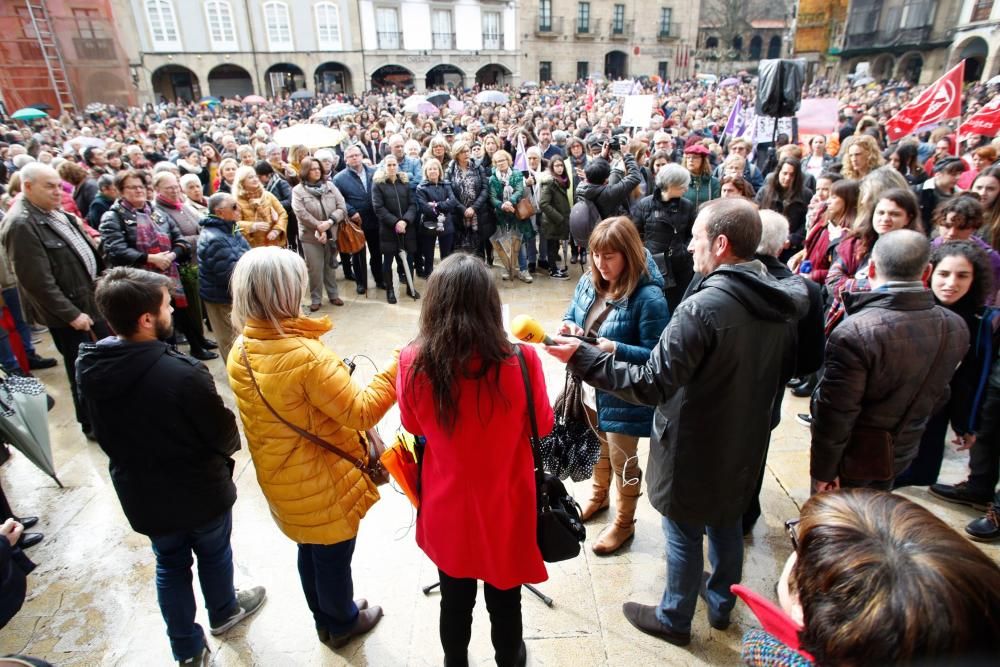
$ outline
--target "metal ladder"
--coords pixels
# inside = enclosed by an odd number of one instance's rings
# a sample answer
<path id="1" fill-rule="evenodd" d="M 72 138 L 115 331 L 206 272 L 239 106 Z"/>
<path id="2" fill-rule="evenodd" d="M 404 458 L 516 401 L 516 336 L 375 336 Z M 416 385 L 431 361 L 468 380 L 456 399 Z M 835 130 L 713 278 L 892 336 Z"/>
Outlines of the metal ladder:
<path id="1" fill-rule="evenodd" d="M 61 52 L 58 45 L 44 0 L 25 0 L 34 29 L 36 33 L 50 79 L 62 111 L 67 111 L 71 108 L 76 109 L 75 98 L 69 84 Z"/>

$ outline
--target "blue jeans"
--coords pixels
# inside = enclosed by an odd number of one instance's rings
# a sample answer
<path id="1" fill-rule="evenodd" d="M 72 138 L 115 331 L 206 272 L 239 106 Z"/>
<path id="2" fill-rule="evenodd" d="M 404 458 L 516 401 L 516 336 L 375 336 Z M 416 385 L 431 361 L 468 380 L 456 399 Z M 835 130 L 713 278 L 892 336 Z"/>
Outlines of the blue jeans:
<path id="1" fill-rule="evenodd" d="M 703 572 L 702 537 L 707 533 L 709 541 L 709 559 L 712 569 L 706 587 L 709 616 L 713 619 L 727 618 L 735 605 L 735 595 L 730 592 L 730 585 L 741 582 L 743 555 L 742 519 L 737 518 L 727 525 L 714 527 L 701 524 L 679 523 L 664 517 L 662 521 L 667 541 L 667 583 L 661 603 L 656 612 L 657 618 L 676 632 L 690 632 Z"/>
<path id="2" fill-rule="evenodd" d="M 233 582 L 234 573 L 230 541 L 232 526 L 232 513 L 228 512 L 197 529 L 149 538 L 156 558 L 156 582 L 159 605 L 165 622 L 174 658 L 179 661 L 198 655 L 204 646 L 204 631 L 195 621 L 196 605 L 192 584 L 192 552 L 197 555 L 199 579 L 211 626 L 221 625 L 238 609 Z"/>
<path id="3" fill-rule="evenodd" d="M 326 628 L 331 635 L 340 635 L 349 631 L 357 619 L 359 611 L 353 600 L 353 584 L 351 572 L 351 563 L 356 539 L 352 539 L 330 545 L 298 544 L 298 569 L 308 606 L 313 615 L 316 628 Z"/>
<path id="4" fill-rule="evenodd" d="M 10 310 L 17 330 L 21 338 L 25 352 L 28 357 L 34 356 L 35 350 L 32 341 L 32 332 L 30 327 L 24 319 L 19 294 L 17 287 L 10 287 L 2 290 L 3 299 L 7 306 Z"/>
<path id="5" fill-rule="evenodd" d="M 523 243 L 519 249 L 518 256 L 518 265 L 520 271 L 527 271 L 528 267 L 528 261 L 526 251 L 526 247 Z"/>

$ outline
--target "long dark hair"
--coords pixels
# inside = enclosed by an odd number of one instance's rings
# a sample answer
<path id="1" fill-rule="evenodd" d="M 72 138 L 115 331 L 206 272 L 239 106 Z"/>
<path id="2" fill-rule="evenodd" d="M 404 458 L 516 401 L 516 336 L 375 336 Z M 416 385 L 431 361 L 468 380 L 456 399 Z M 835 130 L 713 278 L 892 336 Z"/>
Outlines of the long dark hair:
<path id="1" fill-rule="evenodd" d="M 918 200 L 911 190 L 899 188 L 892 188 L 881 193 L 875 204 L 884 199 L 892 201 L 905 211 L 908 217 L 908 222 L 905 229 L 923 231 Z M 869 253 L 879 237 L 873 226 L 874 207 L 872 211 L 864 217 L 856 220 L 854 229 L 850 232 L 852 236 L 857 238 L 861 241 L 856 248 L 856 259 L 860 259 Z"/>
<path id="2" fill-rule="evenodd" d="M 495 387 L 499 379 L 501 363 L 513 352 L 503 326 L 500 296 L 489 270 L 481 259 L 464 253 L 456 253 L 447 258 L 434 270 L 428 282 L 419 322 L 419 333 L 415 343 L 417 350 L 407 388 L 412 391 L 418 376 L 424 376 L 430 385 L 438 421 L 447 432 L 453 431 L 459 410 L 457 384 L 462 379 L 482 379 L 493 374 Z M 476 365 L 469 364 L 475 358 Z"/>
<path id="3" fill-rule="evenodd" d="M 773 207 L 779 201 L 787 203 L 800 196 L 803 190 L 803 177 L 800 161 L 794 158 L 784 157 L 779 160 L 772 176 L 762 190 L 760 205 L 762 209 L 770 209 L 779 210 Z M 792 165 L 794 172 L 793 181 L 787 190 L 782 188 L 779 181 L 779 173 L 785 164 Z"/>
<path id="4" fill-rule="evenodd" d="M 984 209 L 984 225 L 987 229 L 985 236 L 985 240 L 991 244 L 994 248 L 1000 247 L 1000 194 L 990 209 Z M 1000 167 L 995 166 L 984 170 L 977 175 L 973 182 L 973 187 L 979 178 L 990 177 L 995 179 L 1000 183 Z"/>

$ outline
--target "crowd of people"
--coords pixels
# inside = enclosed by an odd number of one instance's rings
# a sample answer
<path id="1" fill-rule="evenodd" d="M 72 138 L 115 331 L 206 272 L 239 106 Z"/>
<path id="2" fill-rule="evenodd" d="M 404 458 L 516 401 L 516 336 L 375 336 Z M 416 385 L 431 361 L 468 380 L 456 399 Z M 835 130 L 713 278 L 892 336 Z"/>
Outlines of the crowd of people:
<path id="1" fill-rule="evenodd" d="M 497 665 L 524 665 L 520 588 L 548 577 L 536 540 L 536 492 L 529 412 L 544 436 L 555 423 L 547 389 L 537 352 L 522 345 L 523 370 L 503 324 L 498 284 L 568 281 L 570 264 L 583 267 L 559 329 L 545 349 L 580 380 L 583 410 L 601 445 L 581 520 L 615 510 L 590 547 L 599 557 L 618 554 L 636 534 L 636 507 L 643 492 L 663 518 L 668 576 L 660 603 L 624 602 L 623 614 L 639 631 L 686 646 L 699 594 L 713 628 L 729 628 L 744 563 L 744 539 L 756 524 L 769 444 L 785 392 L 809 397 L 811 498 L 789 530 L 794 550 L 779 584 L 779 598 L 795 642 L 759 630 L 747 633 L 743 658 L 749 664 L 881 664 L 958 659 L 987 660 L 1000 649 L 1000 568 L 975 546 L 894 489 L 922 485 L 938 498 L 985 511 L 964 530 L 973 540 L 1000 540 L 1000 170 L 997 143 L 944 126 L 890 145 L 884 123 L 921 90 L 895 81 L 856 87 L 817 82 L 804 94 L 839 98 L 839 126 L 828 134 L 754 141 L 722 134 L 732 104 L 753 101 L 753 81 L 722 87 L 696 81 L 646 84 L 656 100 L 646 127 L 622 127 L 622 100 L 608 86 L 548 85 L 505 89 L 506 102 L 479 103 L 474 91 L 452 90 L 450 103 L 411 113 L 400 90 L 262 104 L 167 102 L 130 110 L 102 106 L 21 127 L 0 125 L 3 299 L 0 362 L 6 377 L 57 365 L 35 353 L 32 325 L 46 328 L 64 364 L 81 430 L 108 454 L 113 483 L 131 528 L 151 538 L 158 596 L 174 657 L 180 664 L 202 664 L 209 651 L 190 586 L 193 551 L 213 635 L 221 635 L 263 606 L 264 588 L 234 589 L 232 557 L 233 454 L 240 446 L 237 419 L 225 406 L 203 361 L 225 364 L 260 487 L 281 532 L 298 546 L 297 568 L 319 641 L 339 649 L 377 626 L 383 609 L 355 596 L 350 564 L 361 520 L 378 498 L 370 431 L 397 402 L 404 429 L 424 439 L 416 539 L 441 574 L 440 637 L 447 665 L 467 665 L 477 581 L 484 581 Z M 417 335 L 366 387 L 351 379 L 351 366 L 319 339 L 332 328 L 323 303 L 341 308 L 343 287 L 397 304 L 397 287 L 422 307 Z M 4 623 L 23 601 L 29 534 L 4 499 L 0 546 Z M 312 120 L 337 130 L 334 145 L 282 145 L 280 130 Z M 937 483 L 950 428 L 956 448 L 970 451 L 969 479 L 956 485 Z M 997 91 L 976 84 L 965 91 L 966 111 L 973 112 Z M 151 428 L 159 409 L 184 416 L 168 429 Z M 635 452 L 644 436 L 652 442 L 644 470 Z M 162 494 L 181 485 L 183 499 L 166 507 Z M 930 613 L 922 601 L 932 594 L 946 613 Z M 703 538 L 708 535 L 710 569 L 703 577 Z M 137 448 L 135 430 L 150 434 Z"/>

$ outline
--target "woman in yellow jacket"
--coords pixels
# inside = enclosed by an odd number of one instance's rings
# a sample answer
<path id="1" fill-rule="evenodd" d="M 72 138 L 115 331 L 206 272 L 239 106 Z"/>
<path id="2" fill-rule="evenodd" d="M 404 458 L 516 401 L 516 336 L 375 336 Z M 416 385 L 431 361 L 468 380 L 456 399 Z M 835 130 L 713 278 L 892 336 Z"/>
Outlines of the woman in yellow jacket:
<path id="1" fill-rule="evenodd" d="M 395 402 L 396 358 L 364 388 L 352 382 L 347 365 L 319 339 L 332 328 L 328 318 L 311 319 L 301 316 L 301 300 L 308 280 L 305 262 L 293 251 L 271 247 L 253 249 L 241 257 L 232 275 L 233 323 L 243 333 L 230 352 L 227 369 L 260 485 L 279 529 L 298 544 L 298 567 L 303 587 L 321 641 L 338 648 L 375 626 L 382 614 L 381 607 L 368 607 L 366 600 L 352 600 L 351 560 L 360 521 L 380 496 L 371 480 L 351 462 L 297 434 L 282 419 L 361 460 L 367 460 L 366 446 L 362 445 L 363 431 L 375 426 Z"/>
<path id="2" fill-rule="evenodd" d="M 271 193 L 264 189 L 253 167 L 243 166 L 238 169 L 234 180 L 233 193 L 240 210 L 240 230 L 247 239 L 251 247 L 270 246 L 284 247 L 287 242 L 286 235 L 288 215 L 278 199 Z"/>

